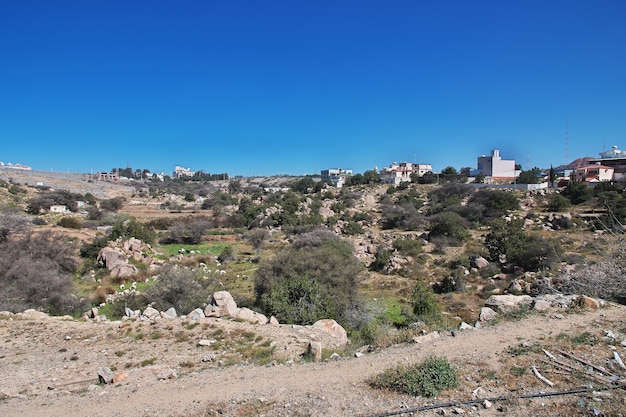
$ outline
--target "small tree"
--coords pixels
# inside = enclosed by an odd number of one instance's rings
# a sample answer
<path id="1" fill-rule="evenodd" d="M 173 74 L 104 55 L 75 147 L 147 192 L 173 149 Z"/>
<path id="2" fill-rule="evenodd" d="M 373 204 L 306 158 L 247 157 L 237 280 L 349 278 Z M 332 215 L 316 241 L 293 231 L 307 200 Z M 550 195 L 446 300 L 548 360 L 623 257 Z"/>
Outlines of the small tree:
<path id="1" fill-rule="evenodd" d="M 437 327 L 444 327 L 446 322 L 445 318 L 435 296 L 433 291 L 425 282 L 420 280 L 416 284 L 412 293 L 411 300 L 415 320 L 421 321 L 430 326 Z"/>

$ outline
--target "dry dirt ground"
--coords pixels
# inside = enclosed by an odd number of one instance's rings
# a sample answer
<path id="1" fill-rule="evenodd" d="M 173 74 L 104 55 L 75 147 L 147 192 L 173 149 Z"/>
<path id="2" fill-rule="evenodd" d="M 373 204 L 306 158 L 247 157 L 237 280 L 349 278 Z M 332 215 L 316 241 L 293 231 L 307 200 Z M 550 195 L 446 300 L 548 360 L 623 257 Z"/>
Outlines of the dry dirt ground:
<path id="1" fill-rule="evenodd" d="M 605 331 L 626 332 L 625 306 L 610 305 L 595 311 L 534 314 L 517 321 L 502 321 L 473 330 L 457 331 L 455 336 L 449 333 L 429 333 L 417 342 L 394 346 L 357 357 L 351 355 L 316 363 L 297 360 L 309 337 L 308 330 L 286 325 L 255 326 L 234 321 L 206 318 L 195 321 L 183 319 L 161 320 L 152 323 L 88 322 L 50 318 L 42 320 L 0 319 L 0 415 L 5 416 L 250 416 L 371 416 L 394 411 L 408 411 L 430 404 L 471 400 L 473 390 L 482 398 L 564 390 L 595 383 L 573 378 L 541 365 L 539 354 L 524 356 L 520 347 L 539 343 L 550 350 L 565 335 L 596 334 L 599 341 Z M 392 366 L 419 362 L 430 355 L 444 356 L 459 370 L 459 389 L 443 392 L 438 398 L 428 399 L 375 390 L 368 385 L 367 379 Z M 582 409 L 570 408 L 578 402 L 599 401 L 599 410 L 611 403 L 612 415 L 625 411 L 624 390 L 614 390 L 601 393 L 570 396 L 494 401 L 492 407 L 461 405 L 455 412 L 479 416 L 535 416 L 584 415 Z M 198 340 L 218 335 L 225 340 L 241 331 L 253 332 L 255 341 L 273 341 L 283 358 L 268 365 L 222 361 L 230 348 L 222 343 L 221 351 L 198 345 Z M 583 346 L 577 354 L 601 367 L 612 361 L 611 346 L 605 342 Z M 116 373 L 126 372 L 127 377 L 120 382 L 105 385 L 97 383 L 97 369 L 108 366 Z M 528 372 L 519 372 L 531 360 L 556 384 L 550 388 Z M 409 415 L 439 415 L 441 408 Z M 624 358 L 626 349 L 617 342 L 614 347 Z M 446 415 L 455 414 L 454 408 L 444 408 Z M 216 353 L 212 361 L 204 361 L 211 352 Z M 166 379 L 173 370 L 177 377 Z"/>

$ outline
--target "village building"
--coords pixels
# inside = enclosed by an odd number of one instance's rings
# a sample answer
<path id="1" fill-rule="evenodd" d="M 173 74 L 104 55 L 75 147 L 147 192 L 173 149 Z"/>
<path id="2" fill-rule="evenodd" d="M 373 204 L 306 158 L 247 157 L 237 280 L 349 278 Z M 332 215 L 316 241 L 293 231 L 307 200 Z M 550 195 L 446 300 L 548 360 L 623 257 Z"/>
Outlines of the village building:
<path id="1" fill-rule="evenodd" d="M 516 176 L 516 168 L 515 160 L 505 160 L 501 158 L 499 150 L 497 149 L 491 151 L 489 156 L 482 155 L 477 158 L 477 169 L 470 172 L 470 176 L 475 176 L 479 174 L 492 178 L 494 181 L 503 180 L 513 180 Z"/>
<path id="2" fill-rule="evenodd" d="M 595 183 L 613 180 L 614 169 L 608 166 L 597 164 L 590 164 L 577 168 L 575 172 L 575 180 L 590 183 Z"/>
<path id="3" fill-rule="evenodd" d="M 351 177 L 353 175 L 352 170 L 346 170 L 339 168 L 335 169 L 329 169 L 321 171 L 321 181 L 324 183 L 332 182 L 335 187 L 340 188 L 345 184 L 347 178 Z"/>
<path id="4" fill-rule="evenodd" d="M 613 168 L 613 174 L 612 181 L 626 181 L 626 152 L 620 150 L 616 144 L 611 149 L 600 153 L 600 158 L 594 159 L 590 159 L 589 162 L 591 165 L 596 164 L 600 164 L 600 165 Z"/>
<path id="5" fill-rule="evenodd" d="M 378 174 L 382 184 L 389 184 L 398 185 L 403 182 L 410 182 L 414 174 L 420 177 L 428 172 L 432 172 L 432 164 L 420 164 L 408 162 L 397 163 L 393 162 L 390 166 L 382 169 Z"/>
<path id="6" fill-rule="evenodd" d="M 195 172 L 190 170 L 189 168 L 185 168 L 180 166 L 175 166 L 175 169 L 173 173 L 173 178 L 193 177 L 195 173 Z"/>

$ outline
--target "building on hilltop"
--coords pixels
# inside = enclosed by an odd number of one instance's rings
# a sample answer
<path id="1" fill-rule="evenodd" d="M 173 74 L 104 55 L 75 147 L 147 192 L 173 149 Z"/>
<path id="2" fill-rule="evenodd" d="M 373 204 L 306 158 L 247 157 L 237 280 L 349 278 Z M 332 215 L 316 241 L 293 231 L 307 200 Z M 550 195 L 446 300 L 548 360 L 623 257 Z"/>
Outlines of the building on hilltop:
<path id="1" fill-rule="evenodd" d="M 596 183 L 606 181 L 612 181 L 614 173 L 614 169 L 611 167 L 603 165 L 597 163 L 580 167 L 576 169 L 575 174 L 575 179 L 578 181 L 583 181 L 589 183 Z"/>
<path id="2" fill-rule="evenodd" d="M 180 166 L 176 166 L 174 171 L 173 174 L 173 178 L 191 177 L 194 176 L 195 172 L 190 170 L 189 168 L 185 168 Z"/>
<path id="3" fill-rule="evenodd" d="M 494 181 L 503 180 L 513 180 L 516 176 L 515 160 L 505 160 L 501 158 L 500 153 L 498 149 L 493 149 L 490 156 L 481 155 L 477 159 L 477 169 L 470 172 L 470 176 L 475 176 L 479 174 L 492 178 Z"/>
<path id="4" fill-rule="evenodd" d="M 602 152 L 599 154 L 600 158 L 588 160 L 590 165 L 599 164 L 602 166 L 613 168 L 613 175 L 612 180 L 621 182 L 626 181 L 626 152 L 619 150 L 618 146 L 614 145 L 611 150 Z"/>
<path id="5" fill-rule="evenodd" d="M 379 173 L 380 183 L 397 185 L 403 182 L 410 182 L 412 179 L 412 175 L 422 176 L 428 172 L 432 172 L 432 164 L 419 164 L 408 162 L 397 163 L 393 162 L 390 166 L 383 168 Z"/>
<path id="6" fill-rule="evenodd" d="M 346 179 L 352 176 L 352 170 L 346 170 L 339 168 L 335 169 L 329 169 L 321 171 L 321 182 L 326 183 L 330 181 L 334 184 L 335 187 L 340 188 L 345 184 Z"/>

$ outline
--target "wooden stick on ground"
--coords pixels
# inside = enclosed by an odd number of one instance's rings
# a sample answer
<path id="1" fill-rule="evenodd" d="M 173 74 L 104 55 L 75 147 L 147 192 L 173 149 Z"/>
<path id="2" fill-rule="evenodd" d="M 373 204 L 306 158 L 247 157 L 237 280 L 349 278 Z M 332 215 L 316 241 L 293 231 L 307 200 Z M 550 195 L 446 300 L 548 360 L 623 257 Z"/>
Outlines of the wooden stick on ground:
<path id="1" fill-rule="evenodd" d="M 552 387 L 553 385 L 554 387 L 554 383 L 543 376 L 542 376 L 534 365 L 531 365 L 531 369 L 535 376 L 543 382 Z"/>

